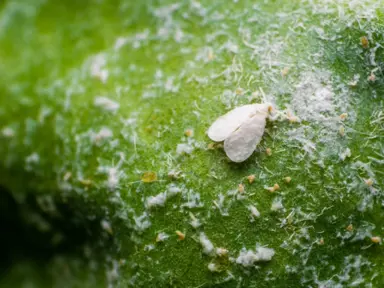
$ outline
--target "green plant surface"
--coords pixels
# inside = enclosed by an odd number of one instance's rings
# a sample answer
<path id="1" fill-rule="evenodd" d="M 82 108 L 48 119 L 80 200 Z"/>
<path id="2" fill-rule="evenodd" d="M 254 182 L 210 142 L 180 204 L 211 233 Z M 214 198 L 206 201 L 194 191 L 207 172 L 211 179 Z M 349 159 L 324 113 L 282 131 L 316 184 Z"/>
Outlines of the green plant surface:
<path id="1" fill-rule="evenodd" d="M 383 109 L 383 7 L 379 1 L 120 1 L 13 1 L 3 3 L 0 18 L 0 128 L 1 186 L 9 190 L 19 205 L 32 206 L 45 216 L 32 222 L 52 246 L 58 232 L 63 238 L 76 239 L 76 230 L 59 230 L 64 220 L 82 225 L 77 219 L 101 222 L 98 229 L 90 228 L 86 242 L 70 253 L 59 252 L 38 266 L 30 259 L 17 262 L 2 275 L 2 285 L 45 287 L 106 287 L 380 287 L 384 284 L 383 231 L 384 118 Z M 205 133 L 216 118 L 241 105 L 269 101 L 281 115 L 276 121 L 268 120 L 264 136 L 253 155 L 245 162 L 237 164 L 229 161 L 220 144 L 213 144 Z M 257 246 L 274 249 L 272 260 L 244 268 L 238 258 L 242 249 L 253 249 Z M 215 248 L 227 248 L 228 254 L 221 257 L 204 252 L 200 235 L 206 235 Z M 147 183 L 142 176 L 151 171 L 157 178 Z M 65 214 L 61 208 L 64 202 L 77 213 Z M 250 205 L 257 207 L 261 217 L 251 216 Z M 181 241 L 175 231 L 184 232 L 185 238 Z M 249 184 L 248 175 L 255 175 L 255 181 Z M 159 234 L 168 236 L 162 241 L 156 241 Z M 167 193 L 166 201 L 161 201 L 161 193 Z M 52 224 L 42 230 L 44 220 Z M 275 183 L 281 188 L 270 192 Z M 202 225 L 192 225 L 194 219 Z"/>

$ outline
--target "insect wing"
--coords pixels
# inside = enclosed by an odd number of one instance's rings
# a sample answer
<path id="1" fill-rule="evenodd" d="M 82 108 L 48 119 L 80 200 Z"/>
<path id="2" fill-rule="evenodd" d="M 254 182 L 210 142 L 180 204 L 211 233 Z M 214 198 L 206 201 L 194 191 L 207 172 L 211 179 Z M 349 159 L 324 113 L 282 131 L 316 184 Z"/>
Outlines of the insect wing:
<path id="1" fill-rule="evenodd" d="M 238 107 L 230 111 L 224 115 L 219 117 L 210 127 L 208 130 L 208 135 L 211 140 L 218 142 L 223 141 L 227 138 L 246 121 L 248 120 L 251 115 L 255 113 L 259 104 L 249 104 L 242 106 Z"/>
<path id="2" fill-rule="evenodd" d="M 224 149 L 227 155 L 231 161 L 236 162 L 242 162 L 246 160 L 254 151 L 256 147 L 260 142 L 265 130 L 266 120 L 267 114 L 262 112 L 257 112 L 254 116 L 248 119 L 235 131 L 224 141 Z"/>

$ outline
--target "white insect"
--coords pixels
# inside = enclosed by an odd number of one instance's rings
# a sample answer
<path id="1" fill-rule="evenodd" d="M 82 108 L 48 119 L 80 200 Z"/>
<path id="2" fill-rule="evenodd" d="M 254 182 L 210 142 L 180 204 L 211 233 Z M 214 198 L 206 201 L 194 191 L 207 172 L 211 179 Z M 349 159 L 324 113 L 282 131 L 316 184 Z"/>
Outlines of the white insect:
<path id="1" fill-rule="evenodd" d="M 269 115 L 269 111 L 273 108 L 270 104 L 262 103 L 264 104 L 248 104 L 234 109 L 217 119 L 208 130 L 208 135 L 210 139 L 217 142 L 224 141 L 224 150 L 231 161 L 236 162 L 242 162 L 249 158 L 259 144 L 264 133 L 266 123 L 266 119 Z"/>

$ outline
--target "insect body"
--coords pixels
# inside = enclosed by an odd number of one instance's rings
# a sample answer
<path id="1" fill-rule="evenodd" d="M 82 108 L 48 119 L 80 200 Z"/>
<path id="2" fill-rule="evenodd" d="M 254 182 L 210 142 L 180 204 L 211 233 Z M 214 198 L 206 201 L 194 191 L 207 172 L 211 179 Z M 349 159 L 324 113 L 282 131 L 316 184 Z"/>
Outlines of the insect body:
<path id="1" fill-rule="evenodd" d="M 269 104 L 248 104 L 234 109 L 217 119 L 208 130 L 208 135 L 210 139 L 217 142 L 224 141 L 224 149 L 229 159 L 235 162 L 242 162 L 249 158 L 254 151 L 256 147 L 260 142 L 265 130 L 266 120 L 269 114 L 271 107 Z"/>

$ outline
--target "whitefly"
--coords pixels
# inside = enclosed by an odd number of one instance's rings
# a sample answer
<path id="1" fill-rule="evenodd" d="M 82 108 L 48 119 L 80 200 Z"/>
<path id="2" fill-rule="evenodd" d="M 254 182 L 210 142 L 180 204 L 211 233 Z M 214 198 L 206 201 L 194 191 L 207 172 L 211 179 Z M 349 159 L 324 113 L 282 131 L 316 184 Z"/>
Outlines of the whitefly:
<path id="1" fill-rule="evenodd" d="M 250 104 L 238 107 L 232 110 L 220 117 L 212 124 L 208 130 L 208 134 L 209 138 L 216 142 L 224 141 L 224 150 L 231 161 L 236 162 L 242 162 L 251 156 L 260 142 L 264 133 L 266 124 L 266 120 L 272 108 L 270 104 L 265 103 L 261 104 Z"/>

